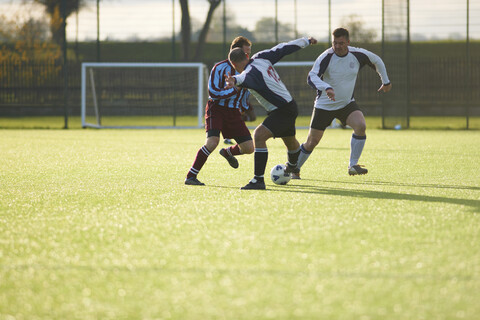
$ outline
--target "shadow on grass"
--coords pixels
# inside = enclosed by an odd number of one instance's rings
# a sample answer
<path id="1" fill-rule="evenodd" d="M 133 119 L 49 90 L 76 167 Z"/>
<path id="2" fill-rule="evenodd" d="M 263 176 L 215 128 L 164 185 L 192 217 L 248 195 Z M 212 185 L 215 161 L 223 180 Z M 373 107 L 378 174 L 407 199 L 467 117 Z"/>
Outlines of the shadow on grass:
<path id="1" fill-rule="evenodd" d="M 295 192 L 303 194 L 318 194 L 351 197 L 388 200 L 402 200 L 411 201 L 430 202 L 435 203 L 435 202 L 469 206 L 476 212 L 480 212 L 480 200 L 464 199 L 444 197 L 412 194 L 368 190 L 346 189 L 331 187 L 322 187 L 310 185 L 296 185 L 290 184 L 284 187 L 279 186 L 267 187 L 268 190 L 278 192 Z"/>
<path id="2" fill-rule="evenodd" d="M 395 186 L 402 187 L 402 186 L 415 188 L 426 188 L 445 189 L 468 190 L 480 190 L 480 186 L 465 186 L 451 185 L 429 184 L 407 183 L 390 182 L 372 181 L 362 181 L 358 182 L 344 181 L 339 181 L 311 179 L 306 179 L 302 178 L 302 181 L 313 181 L 323 183 L 332 183 L 354 185 L 352 184 L 361 185 L 374 185 Z"/>

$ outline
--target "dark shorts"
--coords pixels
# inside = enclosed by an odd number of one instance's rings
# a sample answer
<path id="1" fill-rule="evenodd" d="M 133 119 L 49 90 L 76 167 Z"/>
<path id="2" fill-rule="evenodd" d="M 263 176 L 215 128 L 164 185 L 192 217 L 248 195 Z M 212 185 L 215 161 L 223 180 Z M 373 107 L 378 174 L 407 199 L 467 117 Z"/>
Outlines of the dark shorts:
<path id="1" fill-rule="evenodd" d="M 314 108 L 312 119 L 310 125 L 311 128 L 324 131 L 332 122 L 335 118 L 341 121 L 341 122 L 345 127 L 347 117 L 353 112 L 357 110 L 361 111 L 355 101 L 349 102 L 349 104 L 342 108 L 337 110 L 327 110 L 316 108 Z"/>
<path id="2" fill-rule="evenodd" d="M 296 103 L 293 99 L 290 103 L 269 113 L 265 120 L 261 123 L 272 132 L 274 137 L 286 137 L 295 136 L 296 133 L 295 122 L 298 115 L 298 108 Z"/>
<path id="3" fill-rule="evenodd" d="M 205 115 L 205 127 L 208 137 L 215 136 L 219 137 L 221 132 L 224 138 L 235 139 L 238 144 L 252 139 L 251 134 L 243 120 L 242 121 L 240 110 L 219 105 L 214 101 L 210 99 L 207 103 Z"/>

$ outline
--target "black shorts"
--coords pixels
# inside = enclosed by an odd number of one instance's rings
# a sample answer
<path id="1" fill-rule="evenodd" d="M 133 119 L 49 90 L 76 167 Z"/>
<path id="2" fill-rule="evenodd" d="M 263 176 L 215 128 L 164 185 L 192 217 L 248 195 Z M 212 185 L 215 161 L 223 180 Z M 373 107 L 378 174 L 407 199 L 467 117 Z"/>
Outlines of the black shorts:
<path id="1" fill-rule="evenodd" d="M 316 108 L 314 108 L 312 119 L 310 125 L 311 128 L 324 131 L 332 122 L 335 118 L 341 121 L 341 122 L 345 127 L 347 117 L 353 112 L 357 110 L 361 111 L 355 101 L 349 102 L 349 104 L 342 108 L 337 110 L 327 110 Z"/>
<path id="2" fill-rule="evenodd" d="M 286 105 L 282 107 L 270 112 L 262 124 L 271 131 L 274 137 L 286 137 L 295 136 L 296 133 L 295 122 L 298 115 L 298 108 L 296 102 L 293 100 Z"/>

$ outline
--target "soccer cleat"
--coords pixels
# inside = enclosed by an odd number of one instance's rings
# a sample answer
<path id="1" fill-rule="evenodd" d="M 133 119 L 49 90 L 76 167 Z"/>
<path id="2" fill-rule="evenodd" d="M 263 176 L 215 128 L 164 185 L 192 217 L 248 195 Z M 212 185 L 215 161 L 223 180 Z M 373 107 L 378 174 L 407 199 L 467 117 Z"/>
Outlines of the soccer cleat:
<path id="1" fill-rule="evenodd" d="M 356 165 L 349 167 L 348 172 L 348 174 L 352 176 L 353 175 L 363 175 L 368 173 L 368 170 L 362 167 L 365 167 L 361 165 L 356 164 L 358 165 Z"/>
<path id="2" fill-rule="evenodd" d="M 238 161 L 235 157 L 228 154 L 227 150 L 223 148 L 219 151 L 220 155 L 221 155 L 227 160 L 231 167 L 236 169 L 237 167 L 238 169 L 239 165 Z"/>
<path id="3" fill-rule="evenodd" d="M 258 181 L 257 179 L 253 178 L 248 184 L 241 188 L 243 190 L 264 190 L 266 189 L 265 182 L 263 181 Z"/>
<path id="4" fill-rule="evenodd" d="M 233 145 L 234 143 L 230 140 L 232 139 L 224 139 L 224 144 L 226 144 Z"/>
<path id="5" fill-rule="evenodd" d="M 300 170 L 297 171 L 299 172 L 292 172 L 291 177 L 291 179 L 296 179 L 300 180 L 301 179 L 300 174 Z"/>
<path id="6" fill-rule="evenodd" d="M 285 173 L 299 173 L 300 171 L 300 170 L 296 165 L 292 165 L 288 162 L 287 161 L 286 166 Z"/>
<path id="7" fill-rule="evenodd" d="M 186 179 L 185 180 L 185 184 L 188 185 L 193 185 L 204 186 L 205 184 L 201 182 L 195 177 L 191 177 Z"/>

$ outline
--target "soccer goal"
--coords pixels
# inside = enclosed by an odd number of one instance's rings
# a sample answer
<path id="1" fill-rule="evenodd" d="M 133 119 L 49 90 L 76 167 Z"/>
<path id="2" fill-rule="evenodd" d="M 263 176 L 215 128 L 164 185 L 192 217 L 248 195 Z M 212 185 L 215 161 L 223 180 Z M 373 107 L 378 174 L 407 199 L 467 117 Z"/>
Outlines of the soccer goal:
<path id="1" fill-rule="evenodd" d="M 203 127 L 203 112 L 206 101 L 205 96 L 207 75 L 205 65 L 201 63 L 82 63 L 81 78 L 81 113 L 82 127 L 103 128 L 160 128 Z"/>

